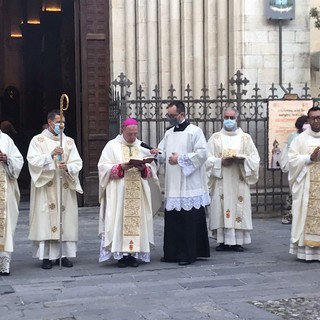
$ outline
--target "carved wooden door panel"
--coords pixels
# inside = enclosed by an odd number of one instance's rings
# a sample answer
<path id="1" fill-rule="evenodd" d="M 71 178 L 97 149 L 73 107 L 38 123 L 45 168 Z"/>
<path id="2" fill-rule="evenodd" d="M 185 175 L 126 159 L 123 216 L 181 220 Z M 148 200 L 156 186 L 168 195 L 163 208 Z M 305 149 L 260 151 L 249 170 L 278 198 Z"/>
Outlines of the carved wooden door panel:
<path id="1" fill-rule="evenodd" d="M 84 195 L 83 204 L 86 206 L 98 205 L 98 180 L 97 165 L 101 152 L 107 141 L 108 137 L 108 114 L 110 75 L 109 33 L 109 0 L 76 0 L 74 4 L 78 7 L 76 10 L 79 14 L 75 16 L 76 25 L 79 20 L 79 37 L 80 41 L 79 68 L 78 73 L 79 85 L 77 90 L 81 97 L 81 112 L 79 112 L 78 121 L 82 130 L 81 138 L 83 165 L 83 181 Z"/>

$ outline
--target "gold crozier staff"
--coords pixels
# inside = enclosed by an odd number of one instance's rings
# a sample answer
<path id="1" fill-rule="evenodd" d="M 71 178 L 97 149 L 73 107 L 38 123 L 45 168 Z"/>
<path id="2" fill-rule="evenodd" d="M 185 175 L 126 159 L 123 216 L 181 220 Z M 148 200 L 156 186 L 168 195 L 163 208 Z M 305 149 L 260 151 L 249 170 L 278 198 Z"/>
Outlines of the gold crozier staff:
<path id="1" fill-rule="evenodd" d="M 62 206 L 63 208 L 62 200 L 63 180 L 63 173 L 64 175 L 63 169 L 60 168 L 60 205 L 59 209 L 60 219 L 60 235 L 59 242 L 60 240 L 59 265 L 60 270 L 62 267 L 62 235 L 63 231 L 62 226 Z M 66 94 L 62 94 L 60 98 L 60 122 L 59 126 L 60 130 L 59 134 L 60 136 L 60 147 L 62 147 L 62 142 L 64 125 L 63 120 L 64 111 L 68 110 L 69 104 L 69 99 L 67 95 Z M 62 162 L 62 155 L 58 155 L 58 161 Z"/>

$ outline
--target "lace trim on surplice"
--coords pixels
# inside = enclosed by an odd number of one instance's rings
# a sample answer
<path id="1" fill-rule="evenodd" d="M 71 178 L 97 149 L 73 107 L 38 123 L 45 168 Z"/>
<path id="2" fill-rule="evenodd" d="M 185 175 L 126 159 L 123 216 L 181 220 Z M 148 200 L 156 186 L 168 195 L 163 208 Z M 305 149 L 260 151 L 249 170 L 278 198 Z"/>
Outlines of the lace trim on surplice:
<path id="1" fill-rule="evenodd" d="M 202 205 L 203 207 L 210 204 L 210 197 L 208 192 L 205 193 L 199 196 L 189 197 L 171 197 L 166 199 L 165 209 L 169 211 L 174 210 L 180 211 L 182 209 L 188 211 L 192 209 L 192 208 L 199 209 Z"/>

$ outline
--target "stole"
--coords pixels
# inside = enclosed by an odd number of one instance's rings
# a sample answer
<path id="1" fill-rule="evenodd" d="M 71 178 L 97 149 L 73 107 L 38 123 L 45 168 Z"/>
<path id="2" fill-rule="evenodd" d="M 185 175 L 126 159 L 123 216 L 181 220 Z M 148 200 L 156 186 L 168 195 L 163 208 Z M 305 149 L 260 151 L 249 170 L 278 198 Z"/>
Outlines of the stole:
<path id="1" fill-rule="evenodd" d="M 4 251 L 6 236 L 7 215 L 6 209 L 7 189 L 7 182 L 6 173 L 4 168 L 4 164 L 0 164 L 0 251 Z"/>
<path id="2" fill-rule="evenodd" d="M 320 247 L 320 192 L 319 194 L 320 186 L 320 162 L 316 162 L 311 164 L 310 169 L 310 185 L 308 206 L 306 219 L 304 231 L 305 232 L 305 236 L 304 245 L 312 247 Z"/>
<path id="3" fill-rule="evenodd" d="M 124 177 L 125 183 L 124 199 L 123 220 L 123 232 L 122 251 L 131 253 L 136 252 L 140 252 L 140 227 L 141 205 L 142 188 L 141 181 L 141 172 L 136 168 L 132 168 L 125 171 Z M 140 158 L 139 155 L 138 148 L 134 146 L 122 145 L 122 152 L 124 161 L 126 162 L 133 158 L 137 159 Z"/>

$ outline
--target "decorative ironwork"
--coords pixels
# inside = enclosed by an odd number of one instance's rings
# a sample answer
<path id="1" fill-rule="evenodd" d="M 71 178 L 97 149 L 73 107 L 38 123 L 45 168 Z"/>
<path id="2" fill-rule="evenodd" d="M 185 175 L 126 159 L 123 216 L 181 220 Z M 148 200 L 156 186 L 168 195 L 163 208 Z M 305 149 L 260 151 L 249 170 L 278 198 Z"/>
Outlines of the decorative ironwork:
<path id="1" fill-rule="evenodd" d="M 268 96 L 269 99 L 273 99 L 273 100 L 278 98 L 278 95 L 275 95 L 275 93 L 277 90 L 275 87 L 274 83 L 272 83 L 272 85 L 270 89 L 268 89 L 272 92 L 270 96 Z"/>
<path id="2" fill-rule="evenodd" d="M 186 116 L 189 121 L 202 128 L 207 139 L 215 132 L 221 130 L 223 108 L 227 106 L 235 106 L 239 112 L 239 124 L 245 132 L 250 133 L 259 151 L 261 162 L 260 177 L 259 181 L 252 189 L 252 202 L 253 210 L 258 213 L 276 212 L 284 206 L 289 189 L 286 175 L 279 170 L 267 170 L 268 159 L 267 114 L 268 99 L 278 100 L 277 88 L 273 82 L 268 90 L 272 93 L 267 97 L 263 97 L 257 83 L 251 85 L 252 95 L 248 94 L 247 86 L 251 82 L 238 70 L 228 82 L 228 87 L 224 88 L 221 83 L 217 89 L 217 97 L 210 97 L 208 87 L 202 88 L 200 98 L 194 97 L 192 89 L 188 83 L 182 94 L 186 109 Z M 130 99 L 129 87 L 133 84 L 122 72 L 117 79 L 112 82 L 112 90 L 110 96 L 110 123 L 118 122 L 116 126 L 120 126 L 121 119 L 125 117 L 135 117 L 140 123 L 140 138 L 149 145 L 156 146 L 163 137 L 168 124 L 166 118 L 167 106 L 172 100 L 177 99 L 176 90 L 172 84 L 168 89 L 167 99 L 161 97 L 159 86 L 155 85 L 154 89 L 149 88 L 147 92 L 153 92 L 150 99 L 146 98 L 146 93 L 141 85 L 137 86 L 134 99 Z M 301 92 L 301 97 L 306 100 L 311 98 L 310 89 L 306 83 Z M 314 104 L 319 105 L 320 96 L 313 98 Z M 288 93 L 296 92 L 289 82 Z M 163 91 L 161 96 L 167 96 Z"/>
<path id="3" fill-rule="evenodd" d="M 301 96 L 302 99 L 310 99 L 311 97 L 311 96 L 308 92 L 310 89 L 307 84 L 306 82 L 305 85 L 302 89 L 303 90 L 303 94 Z"/>

